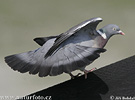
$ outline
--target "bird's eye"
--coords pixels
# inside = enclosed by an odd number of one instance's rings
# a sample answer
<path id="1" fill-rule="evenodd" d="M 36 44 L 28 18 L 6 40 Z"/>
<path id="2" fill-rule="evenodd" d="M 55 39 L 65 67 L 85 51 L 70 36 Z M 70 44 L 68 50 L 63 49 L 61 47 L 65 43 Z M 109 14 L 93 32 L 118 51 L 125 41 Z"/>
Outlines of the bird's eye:
<path id="1" fill-rule="evenodd" d="M 116 29 L 117 28 L 113 28 L 114 32 Z"/>

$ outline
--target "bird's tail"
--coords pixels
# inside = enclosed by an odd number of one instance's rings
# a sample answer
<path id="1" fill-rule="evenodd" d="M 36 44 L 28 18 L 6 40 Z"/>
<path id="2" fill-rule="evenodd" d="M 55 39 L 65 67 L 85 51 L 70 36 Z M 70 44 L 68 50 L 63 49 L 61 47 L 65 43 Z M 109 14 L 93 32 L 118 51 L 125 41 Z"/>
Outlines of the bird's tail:
<path id="1" fill-rule="evenodd" d="M 38 73 L 38 68 L 35 68 L 35 63 L 37 62 L 33 59 L 34 51 L 31 51 L 27 52 L 18 54 L 12 55 L 5 57 L 5 62 L 14 70 L 16 70 L 22 73 L 24 73 L 30 71 L 29 73 L 35 74 Z M 33 73 L 33 69 L 34 67 L 34 71 Z"/>

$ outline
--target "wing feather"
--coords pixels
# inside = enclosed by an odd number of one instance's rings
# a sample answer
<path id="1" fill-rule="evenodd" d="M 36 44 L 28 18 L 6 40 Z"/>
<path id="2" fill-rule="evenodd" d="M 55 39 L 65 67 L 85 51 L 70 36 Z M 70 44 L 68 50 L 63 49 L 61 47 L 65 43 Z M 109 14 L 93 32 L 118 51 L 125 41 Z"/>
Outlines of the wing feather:
<path id="1" fill-rule="evenodd" d="M 93 30 L 95 30 L 99 22 L 103 21 L 102 20 L 101 18 L 94 18 L 87 20 L 75 26 L 67 31 L 68 32 L 63 33 L 57 37 L 57 38 L 54 44 L 49 50 L 46 54 L 45 57 L 46 58 L 52 54 L 59 46 L 61 44 L 70 37 L 74 34 L 76 33 L 83 28 L 87 28 L 87 26 Z"/>
<path id="2" fill-rule="evenodd" d="M 47 37 L 38 37 L 33 39 L 35 42 L 41 46 L 42 46 L 49 40 L 53 38 L 57 38 L 59 36 L 51 36 Z"/>

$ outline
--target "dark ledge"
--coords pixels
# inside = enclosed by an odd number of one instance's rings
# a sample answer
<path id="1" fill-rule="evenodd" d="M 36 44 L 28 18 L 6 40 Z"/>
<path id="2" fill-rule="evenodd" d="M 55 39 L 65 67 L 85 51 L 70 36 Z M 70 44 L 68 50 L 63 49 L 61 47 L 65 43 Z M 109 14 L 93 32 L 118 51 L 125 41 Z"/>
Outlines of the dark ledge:
<path id="1" fill-rule="evenodd" d="M 88 74 L 88 78 L 86 79 L 82 76 L 72 80 L 69 80 L 65 82 L 59 84 L 37 92 L 24 97 L 24 99 L 18 99 L 21 100 L 27 99 L 30 100 L 34 100 L 34 98 L 42 97 L 46 98 L 41 100 L 134 100 L 135 98 L 135 56 L 131 56 L 133 57 L 130 57 L 112 64 Z"/>

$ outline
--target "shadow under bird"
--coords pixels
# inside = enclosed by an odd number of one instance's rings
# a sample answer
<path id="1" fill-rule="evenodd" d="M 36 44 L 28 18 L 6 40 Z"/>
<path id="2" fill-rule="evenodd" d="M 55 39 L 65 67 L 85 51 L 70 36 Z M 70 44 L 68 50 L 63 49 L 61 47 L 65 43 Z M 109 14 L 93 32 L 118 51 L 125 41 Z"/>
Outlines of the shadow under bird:
<path id="1" fill-rule="evenodd" d="M 31 74 L 37 74 L 37 72 L 40 77 L 51 76 L 55 76 L 63 73 L 63 72 L 67 73 L 73 77 L 74 77 L 71 72 L 76 70 L 80 70 L 84 72 L 86 76 L 89 71 L 85 69 L 86 66 L 90 64 L 96 59 L 100 57 L 100 53 L 106 52 L 106 48 L 105 50 L 104 47 L 109 39 L 114 35 L 115 35 L 119 34 L 124 35 L 124 34 L 117 25 L 111 24 L 107 25 L 100 29 L 96 30 L 97 25 L 102 21 L 102 18 L 92 18 L 90 19 L 85 21 L 73 27 L 64 33 L 61 34 L 56 36 L 44 37 L 35 38 L 34 41 L 38 43 L 41 47 L 35 50 L 30 51 L 23 53 L 12 55 L 5 57 L 5 62 L 14 70 L 16 70 L 22 73 L 28 72 Z"/>

